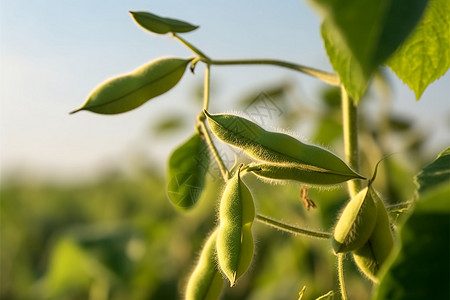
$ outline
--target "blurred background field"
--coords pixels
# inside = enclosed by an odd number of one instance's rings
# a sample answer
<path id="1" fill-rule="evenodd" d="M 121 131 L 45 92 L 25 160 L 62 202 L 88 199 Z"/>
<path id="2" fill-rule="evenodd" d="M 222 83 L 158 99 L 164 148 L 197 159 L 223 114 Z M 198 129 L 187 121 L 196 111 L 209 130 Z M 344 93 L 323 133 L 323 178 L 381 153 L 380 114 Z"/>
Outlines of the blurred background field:
<path id="1" fill-rule="evenodd" d="M 45 5 L 21 1 L 1 1 L 1 96 L 0 265 L 0 299 L 179 299 L 206 236 L 216 224 L 216 208 L 223 186 L 216 166 L 212 162 L 207 186 L 197 207 L 186 213 L 177 211 L 168 200 L 166 192 L 165 164 L 170 151 L 192 133 L 196 116 L 201 107 L 202 69 L 198 67 L 197 75 L 186 74 L 179 86 L 135 111 L 114 117 L 107 117 L 86 113 L 70 116 L 66 113 L 80 105 L 91 89 L 106 78 L 128 71 L 154 58 L 167 55 L 190 56 L 189 52 L 167 37 L 148 35 L 134 25 L 126 11 L 140 9 L 184 19 L 201 26 L 200 30 L 185 37 L 215 58 L 269 57 L 305 63 L 314 67 L 331 70 L 320 40 L 318 17 L 306 4 L 298 1 L 287 1 L 283 4 L 233 1 L 228 5 L 197 3 L 202 9 L 175 1 L 150 5 L 144 1 L 121 3 L 82 1 L 50 1 Z M 382 165 L 376 184 L 385 201 L 392 204 L 410 200 L 414 192 L 413 176 L 449 143 L 449 96 L 450 76 L 446 75 L 430 87 L 419 102 L 415 102 L 414 95 L 385 69 L 381 69 L 367 98 L 361 104 L 360 124 L 363 174 L 369 176 L 378 160 L 387 154 L 396 153 Z M 341 123 L 338 91 L 316 83 L 313 79 L 282 70 L 264 67 L 254 69 L 217 67 L 212 70 L 212 112 L 239 110 L 264 126 L 294 132 L 304 140 L 326 146 L 342 156 Z M 305 299 L 313 299 L 331 290 L 337 291 L 336 262 L 328 241 L 291 236 L 255 222 L 256 254 L 250 270 L 234 289 L 227 288 L 223 299 L 296 299 L 303 286 L 307 287 Z M 299 185 L 265 185 L 249 175 L 245 179 L 254 195 L 258 212 L 286 222 L 313 229 L 328 231 L 347 198 L 345 187 L 329 190 L 310 190 L 309 196 L 319 207 L 307 212 L 299 198 Z M 345 262 L 350 299 L 368 299 L 371 285 L 355 269 L 350 258 Z M 233 149 L 224 146 L 221 150 L 233 164 Z"/>
<path id="2" fill-rule="evenodd" d="M 135 157 L 126 170 L 112 168 L 93 179 L 62 183 L 49 180 L 25 179 L 19 173 L 4 178 L 1 188 L 1 299 L 176 299 L 181 298 L 187 278 L 193 267 L 206 235 L 216 224 L 216 209 L 223 185 L 214 162 L 210 167 L 207 186 L 197 207 L 187 213 L 178 211 L 168 200 L 165 189 L 167 183 L 164 173 L 152 159 Z M 328 241 L 293 236 L 277 231 L 262 224 L 255 223 L 256 254 L 252 267 L 235 288 L 228 289 L 223 299 L 295 299 L 303 286 L 307 287 L 306 299 L 313 299 L 331 290 L 337 291 L 336 262 Z M 380 119 L 387 129 L 380 135 L 362 134 L 362 147 L 364 151 L 364 174 L 369 174 L 378 159 L 391 152 L 390 140 L 394 139 L 407 150 L 386 161 L 378 177 L 377 184 L 387 202 L 393 204 L 411 199 L 414 189 L 412 177 L 425 162 L 427 156 L 423 149 L 425 133 L 417 130 L 405 118 Z M 244 177 L 255 198 L 258 212 L 289 223 L 313 229 L 329 231 L 339 211 L 347 199 L 345 185 L 333 190 L 310 190 L 309 195 L 319 207 L 307 212 L 299 197 L 299 185 L 267 185 L 248 175 Z M 341 141 L 338 91 L 330 89 L 321 93 L 323 109 L 313 114 L 315 122 L 307 118 L 312 138 L 315 142 L 339 149 Z M 358 299 L 367 299 L 370 292 L 370 283 L 359 275 L 349 258 L 346 262 L 349 293 Z M 281 109 L 287 109 L 287 98 L 293 87 L 286 82 L 267 91 L 251 105 L 259 105 L 269 99 Z M 284 117 L 277 120 L 289 127 L 311 115 L 311 111 L 299 104 L 297 109 L 288 109 L 296 118 Z M 160 133 L 178 130 L 176 126 L 161 126 L 152 127 Z M 370 126 L 376 126 L 368 121 L 360 123 L 370 134 Z M 240 103 L 249 109 L 247 97 L 243 96 Z M 233 154 L 232 148 L 222 148 L 225 153 Z"/>

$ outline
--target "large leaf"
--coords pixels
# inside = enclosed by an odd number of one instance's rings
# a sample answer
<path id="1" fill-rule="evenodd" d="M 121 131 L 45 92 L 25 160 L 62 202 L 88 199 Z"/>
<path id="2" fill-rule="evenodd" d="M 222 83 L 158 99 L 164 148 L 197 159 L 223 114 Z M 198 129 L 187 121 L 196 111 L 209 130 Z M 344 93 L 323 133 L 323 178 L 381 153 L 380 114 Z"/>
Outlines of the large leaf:
<path id="1" fill-rule="evenodd" d="M 363 81 L 359 85 L 366 85 L 373 72 L 380 64 L 384 63 L 406 38 L 414 28 L 421 16 L 428 1 L 426 0 L 314 0 L 325 14 L 324 23 L 329 36 L 333 34 L 334 46 L 338 49 L 331 55 L 342 55 L 344 58 L 334 58 L 330 56 L 330 61 L 349 61 L 347 69 L 341 68 L 336 69 L 341 79 L 349 94 L 357 101 L 362 92 L 349 85 L 349 81 L 342 80 L 356 70 Z"/>
<path id="2" fill-rule="evenodd" d="M 168 91 L 176 85 L 184 74 L 187 65 L 192 59 L 169 58 L 162 58 L 152 61 L 130 73 L 110 79 L 101 84 L 91 92 L 82 107 L 71 112 L 74 113 L 83 110 L 87 110 L 102 114 L 116 114 L 126 112 L 138 107 L 151 99 Z"/>
<path id="3" fill-rule="evenodd" d="M 169 159 L 168 166 L 167 180 L 168 182 L 168 194 L 171 201 L 175 206 L 184 209 L 188 209 L 195 205 L 199 198 L 203 189 L 205 182 L 205 177 L 209 167 L 210 158 L 209 157 L 208 146 L 202 137 L 196 133 L 172 153 Z"/>
<path id="4" fill-rule="evenodd" d="M 450 278 L 450 271 L 448 267 L 450 263 L 450 168 L 449 160 L 450 148 L 448 148 L 430 165 L 424 169 L 416 179 L 420 185 L 419 192 L 419 198 L 413 212 L 400 229 L 400 237 L 401 245 L 391 260 L 390 267 L 385 269 L 386 273 L 381 278 L 380 284 L 373 299 L 390 299 L 394 300 L 407 299 L 450 299 L 448 285 Z"/>
<path id="5" fill-rule="evenodd" d="M 74 240 L 68 237 L 64 237 L 57 242 L 52 251 L 50 258 L 49 268 L 45 276 L 44 284 L 46 299 L 63 299 L 74 293 L 74 291 L 82 289 L 86 290 L 91 286 L 93 281 L 111 280 L 111 274 L 108 269 L 93 256 L 86 251 Z"/>
<path id="6" fill-rule="evenodd" d="M 431 0 L 421 21 L 411 35 L 401 47 L 396 52 L 389 61 L 388 66 L 416 93 L 416 99 L 419 99 L 428 85 L 446 73 L 450 66 L 450 2 L 447 0 Z"/>
<path id="7" fill-rule="evenodd" d="M 330 61 L 335 71 L 339 74 L 341 83 L 343 84 L 350 97 L 357 103 L 362 97 L 366 91 L 370 76 L 364 73 L 360 66 L 345 43 L 335 27 L 328 21 L 324 21 L 321 28 L 322 39 L 323 39 L 325 48 Z"/>
<path id="8" fill-rule="evenodd" d="M 154 33 L 161 34 L 165 34 L 170 32 L 175 33 L 182 33 L 192 31 L 199 27 L 180 20 L 165 17 L 161 17 L 154 14 L 148 12 L 138 11 L 134 12 L 130 10 L 130 13 L 135 21 L 139 25 L 146 30 Z"/>

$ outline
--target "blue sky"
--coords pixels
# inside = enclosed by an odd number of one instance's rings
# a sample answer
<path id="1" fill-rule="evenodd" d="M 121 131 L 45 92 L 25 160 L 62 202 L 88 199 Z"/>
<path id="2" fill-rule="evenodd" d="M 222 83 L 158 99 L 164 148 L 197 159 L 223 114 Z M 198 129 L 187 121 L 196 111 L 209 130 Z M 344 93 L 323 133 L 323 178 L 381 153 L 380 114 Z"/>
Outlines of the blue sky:
<path id="1" fill-rule="evenodd" d="M 213 58 L 273 58 L 291 61 L 331 71 L 319 34 L 320 18 L 306 2 L 297 0 L 271 1 L 122 1 L 53 0 L 41 1 L 3 0 L 0 5 L 0 164 L 3 171 L 18 168 L 40 175 L 65 176 L 90 174 L 111 164 L 129 163 L 129 156 L 140 153 L 163 162 L 167 159 L 168 150 L 190 134 L 191 128 L 172 138 L 150 137 L 147 128 L 167 112 L 188 112 L 193 121 L 200 107 L 189 99 L 193 86 L 203 81 L 201 67 L 195 76 L 187 72 L 176 88 L 131 112 L 114 116 L 103 116 L 86 112 L 69 115 L 69 111 L 79 107 L 92 89 L 107 78 L 130 71 L 151 60 L 163 56 L 190 57 L 192 53 L 170 37 L 149 34 L 135 25 L 128 13 L 129 10 L 143 10 L 188 21 L 201 28 L 184 36 Z M 412 115 L 417 120 L 417 124 L 437 134 L 431 142 L 436 145 L 449 144 L 450 92 L 450 76 L 447 74 L 426 90 L 421 101 L 416 102 L 414 95 L 407 87 L 393 77 L 394 97 L 392 110 Z M 216 111 L 233 109 L 233 99 L 246 90 L 291 77 L 302 87 L 307 99 L 314 103 L 315 92 L 322 86 L 316 80 L 274 67 L 217 67 L 212 70 L 213 83 L 217 82 L 219 87 L 211 108 Z"/>

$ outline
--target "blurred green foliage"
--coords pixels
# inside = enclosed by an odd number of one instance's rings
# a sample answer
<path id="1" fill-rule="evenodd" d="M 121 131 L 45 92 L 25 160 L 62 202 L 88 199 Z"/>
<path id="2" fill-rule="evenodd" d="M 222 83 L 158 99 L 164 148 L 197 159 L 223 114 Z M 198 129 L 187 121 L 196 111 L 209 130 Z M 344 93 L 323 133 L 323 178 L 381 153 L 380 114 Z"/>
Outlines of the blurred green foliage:
<path id="1" fill-rule="evenodd" d="M 187 213 L 181 213 L 167 200 L 165 174 L 160 174 L 155 166 L 148 165 L 134 176 L 107 174 L 95 181 L 81 184 L 33 183 L 17 178 L 5 178 L 0 188 L 0 237 L 1 241 L 0 264 L 0 299 L 61 299 L 65 300 L 88 299 L 93 300 L 116 299 L 181 299 L 188 277 L 194 266 L 206 236 L 216 225 L 216 211 L 223 186 L 216 166 L 212 165 L 206 187 L 197 206 Z M 288 235 L 256 222 L 254 226 L 256 253 L 250 269 L 235 288 L 225 287 L 224 299 L 297 299 L 301 288 L 306 285 L 303 299 L 314 299 L 330 291 L 338 291 L 335 257 L 332 253 L 329 241 Z M 426 158 L 421 147 L 423 140 L 416 142 L 419 146 L 411 147 L 411 136 L 424 136 L 417 129 L 409 125 L 405 118 L 386 115 L 376 119 L 364 116 L 369 112 L 362 107 L 360 120 L 363 175 L 369 176 L 376 162 L 384 156 L 393 152 L 389 141 L 395 138 L 397 144 L 403 145 L 404 152 L 387 159 L 380 171 L 375 185 L 388 205 L 411 200 L 415 189 L 412 177 L 424 163 Z M 308 195 L 319 207 L 307 212 L 300 199 L 300 184 L 269 186 L 247 174 L 244 178 L 254 196 L 258 213 L 295 225 L 329 232 L 348 197 L 345 187 L 331 190 L 310 190 Z M 321 96 L 320 109 L 307 105 L 295 92 L 290 82 L 281 82 L 279 86 L 273 86 L 265 92 L 260 90 L 252 94 L 264 93 L 263 101 L 273 101 L 282 113 L 274 122 L 279 122 L 283 128 L 294 128 L 306 123 L 312 124 L 310 140 L 338 151 L 342 148 L 340 126 L 341 122 L 338 90 L 324 90 Z M 369 299 L 371 282 L 362 278 L 351 260 L 345 260 L 347 290 L 351 299 Z M 242 101 L 244 107 L 255 104 L 246 97 Z M 157 127 L 173 127 L 171 116 L 166 125 Z"/>
<path id="2" fill-rule="evenodd" d="M 162 188 L 165 184 L 161 175 L 148 171 L 133 179 L 119 176 L 109 176 L 87 185 L 65 186 L 54 184 L 35 184 L 16 181 L 3 186 L 1 190 L 1 280 L 0 299 L 181 299 L 186 282 L 207 234 L 215 225 L 215 211 L 222 187 L 220 182 L 210 176 L 208 187 L 195 209 L 187 213 L 180 213 L 170 204 Z M 227 288 L 224 299 L 292 299 L 303 285 L 307 285 L 307 295 L 320 296 L 322 291 L 336 289 L 334 257 L 329 250 L 329 241 L 318 241 L 306 238 L 294 237 L 255 223 L 256 253 L 251 269 L 234 289 Z M 293 223 L 314 228 L 329 229 L 339 203 L 345 202 L 345 192 L 335 199 L 336 191 L 320 193 L 328 196 L 319 202 L 320 210 L 307 213 L 299 199 L 297 186 L 267 186 L 248 176 L 248 181 L 257 201 L 259 211 Z"/>

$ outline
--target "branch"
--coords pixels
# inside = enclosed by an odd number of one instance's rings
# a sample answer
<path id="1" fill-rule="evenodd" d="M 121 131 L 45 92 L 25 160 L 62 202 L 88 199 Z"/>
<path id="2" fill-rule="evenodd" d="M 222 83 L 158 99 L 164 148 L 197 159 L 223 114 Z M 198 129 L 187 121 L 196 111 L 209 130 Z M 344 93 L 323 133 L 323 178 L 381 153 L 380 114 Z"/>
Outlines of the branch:
<path id="1" fill-rule="evenodd" d="M 277 229 L 296 235 L 303 235 L 316 238 L 324 239 L 328 239 L 331 237 L 331 233 L 310 230 L 289 225 L 261 215 L 257 214 L 256 216 L 256 220 L 266 225 L 268 225 Z"/>

